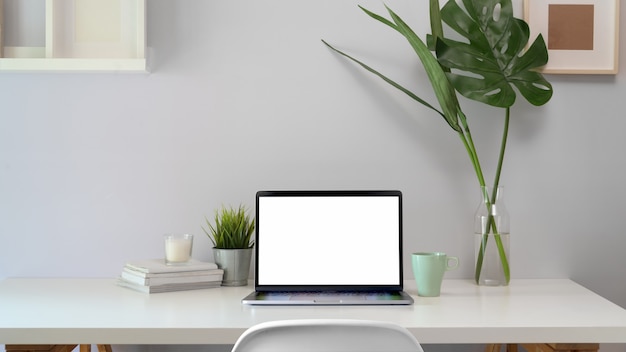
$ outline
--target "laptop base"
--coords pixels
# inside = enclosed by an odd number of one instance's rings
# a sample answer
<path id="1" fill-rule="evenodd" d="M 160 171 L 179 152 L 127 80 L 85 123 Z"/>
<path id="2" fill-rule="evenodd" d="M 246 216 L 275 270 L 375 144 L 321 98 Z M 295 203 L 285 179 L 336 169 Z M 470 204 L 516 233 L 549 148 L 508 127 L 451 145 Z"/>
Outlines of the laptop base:
<path id="1" fill-rule="evenodd" d="M 396 292 L 253 292 L 242 299 L 242 303 L 248 305 L 409 305 L 414 302 L 413 298 L 403 291 Z"/>

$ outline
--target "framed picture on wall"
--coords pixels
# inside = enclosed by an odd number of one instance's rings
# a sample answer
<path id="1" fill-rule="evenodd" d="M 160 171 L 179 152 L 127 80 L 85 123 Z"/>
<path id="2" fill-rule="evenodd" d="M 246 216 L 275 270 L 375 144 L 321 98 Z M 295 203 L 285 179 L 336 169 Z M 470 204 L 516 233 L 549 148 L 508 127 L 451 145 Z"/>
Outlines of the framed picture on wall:
<path id="1" fill-rule="evenodd" d="M 3 0 L 0 0 L 0 58 L 4 57 L 3 56 L 3 50 L 4 46 L 3 37 L 3 17 L 4 19 L 3 10 Z"/>
<path id="2" fill-rule="evenodd" d="M 542 73 L 565 74 L 616 74 L 618 70 L 619 7 L 619 0 L 524 0 L 524 18 L 530 27 L 531 40 L 541 33 L 545 39 L 549 54 L 549 60 Z"/>

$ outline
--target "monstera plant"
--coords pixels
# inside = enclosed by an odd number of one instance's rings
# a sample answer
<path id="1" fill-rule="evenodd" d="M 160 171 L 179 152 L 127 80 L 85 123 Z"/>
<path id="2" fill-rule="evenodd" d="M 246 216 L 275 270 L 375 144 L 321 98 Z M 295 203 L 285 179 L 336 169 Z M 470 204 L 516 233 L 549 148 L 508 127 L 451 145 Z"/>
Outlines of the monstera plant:
<path id="1" fill-rule="evenodd" d="M 507 140 L 511 108 L 515 102 L 518 91 L 530 103 L 537 106 L 547 103 L 552 96 L 552 85 L 536 70 L 548 62 L 548 53 L 544 40 L 540 34 L 529 46 L 529 28 L 527 22 L 514 17 L 511 0 L 454 0 L 450 0 L 441 8 L 438 0 L 429 0 L 431 32 L 424 41 L 392 10 L 386 7 L 390 20 L 360 6 L 367 15 L 403 35 L 414 50 L 426 72 L 437 99 L 439 107 L 427 102 L 386 76 L 357 59 L 323 41 L 331 49 L 351 60 L 441 116 L 458 136 L 467 151 L 479 183 L 484 192 L 488 189 L 466 117 L 462 110 L 457 92 L 463 96 L 504 110 L 504 125 L 498 161 L 490 195 L 484 194 L 488 208 L 495 203 Z M 497 247 L 507 285 L 510 279 L 509 263 L 495 222 L 490 218 L 486 224 Z M 482 239 L 483 243 L 477 256 L 475 278 L 478 284 L 483 262 L 483 252 L 489 238 L 485 232 Z M 460 35 L 464 40 L 450 39 L 444 35 L 443 23 Z"/>

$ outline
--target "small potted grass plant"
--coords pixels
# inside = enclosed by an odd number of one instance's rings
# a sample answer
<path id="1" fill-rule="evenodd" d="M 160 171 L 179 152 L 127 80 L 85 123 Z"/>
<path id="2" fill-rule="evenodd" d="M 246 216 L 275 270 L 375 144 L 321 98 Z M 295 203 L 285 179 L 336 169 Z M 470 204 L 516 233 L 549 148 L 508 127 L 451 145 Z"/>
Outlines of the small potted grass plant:
<path id="1" fill-rule="evenodd" d="M 238 208 L 226 207 L 216 210 L 212 224 L 205 216 L 206 226 L 203 230 L 213 243 L 213 253 L 215 262 L 220 268 L 224 270 L 224 275 L 222 283 L 223 286 L 243 286 L 247 285 L 249 271 L 252 252 L 254 246 L 254 242 L 252 238 L 255 228 L 255 220 L 249 216 L 246 208 L 242 204 Z"/>

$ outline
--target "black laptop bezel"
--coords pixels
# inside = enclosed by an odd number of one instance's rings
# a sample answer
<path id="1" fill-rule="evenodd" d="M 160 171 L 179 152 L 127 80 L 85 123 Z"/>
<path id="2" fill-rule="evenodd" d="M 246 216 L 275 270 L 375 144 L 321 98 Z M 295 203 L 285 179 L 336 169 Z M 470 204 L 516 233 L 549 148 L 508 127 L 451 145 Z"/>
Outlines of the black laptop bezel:
<path id="1" fill-rule="evenodd" d="M 358 285 L 265 285 L 259 284 L 259 270 L 258 265 L 255 265 L 255 288 L 256 292 L 273 292 L 277 291 L 290 292 L 296 292 L 305 290 L 316 291 L 359 291 L 366 292 L 389 291 L 403 291 L 403 221 L 402 192 L 398 190 L 264 190 L 256 192 L 255 213 L 256 228 L 255 231 L 255 264 L 258 262 L 260 244 L 259 231 L 260 226 L 259 219 L 259 202 L 262 197 L 337 197 L 346 196 L 355 197 L 390 196 L 398 198 L 399 206 L 399 240 L 398 244 L 399 272 L 398 284 L 390 285 L 374 285 L 370 284 Z"/>

